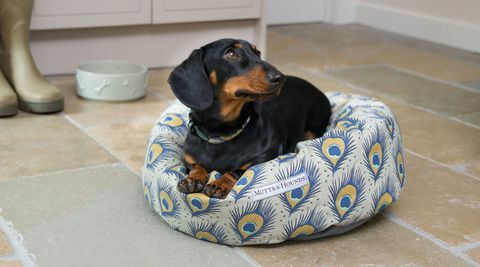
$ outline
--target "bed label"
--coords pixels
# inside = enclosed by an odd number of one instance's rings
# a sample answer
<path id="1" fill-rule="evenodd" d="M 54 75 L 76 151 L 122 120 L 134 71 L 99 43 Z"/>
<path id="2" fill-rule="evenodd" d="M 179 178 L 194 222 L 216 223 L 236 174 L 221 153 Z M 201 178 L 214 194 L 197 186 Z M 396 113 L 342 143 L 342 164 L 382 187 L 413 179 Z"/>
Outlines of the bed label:
<path id="1" fill-rule="evenodd" d="M 258 201 L 267 198 L 290 191 L 303 186 L 308 183 L 308 178 L 305 171 L 294 176 L 292 176 L 287 179 L 268 185 L 257 188 L 251 191 L 251 195 L 254 201 Z"/>

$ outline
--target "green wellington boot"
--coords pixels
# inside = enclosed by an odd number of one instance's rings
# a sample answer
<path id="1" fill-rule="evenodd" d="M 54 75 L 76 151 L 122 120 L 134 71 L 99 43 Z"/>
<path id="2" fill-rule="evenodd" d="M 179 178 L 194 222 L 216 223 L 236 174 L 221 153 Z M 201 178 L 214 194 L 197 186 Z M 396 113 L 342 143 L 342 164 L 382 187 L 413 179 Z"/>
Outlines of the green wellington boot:
<path id="1" fill-rule="evenodd" d="M 62 110 L 64 105 L 64 99 L 59 89 L 44 79 L 34 63 L 30 50 L 29 41 L 29 30 L 30 20 L 33 4 L 33 0 L 0 0 L 0 65 L 5 76 L 16 92 L 18 97 L 19 108 L 27 112 L 40 113 L 47 113 L 56 112 Z"/>
<path id="2" fill-rule="evenodd" d="M 5 117 L 12 116 L 17 114 L 17 97 L 15 93 L 3 75 L 1 71 L 0 72 L 0 117 Z"/>

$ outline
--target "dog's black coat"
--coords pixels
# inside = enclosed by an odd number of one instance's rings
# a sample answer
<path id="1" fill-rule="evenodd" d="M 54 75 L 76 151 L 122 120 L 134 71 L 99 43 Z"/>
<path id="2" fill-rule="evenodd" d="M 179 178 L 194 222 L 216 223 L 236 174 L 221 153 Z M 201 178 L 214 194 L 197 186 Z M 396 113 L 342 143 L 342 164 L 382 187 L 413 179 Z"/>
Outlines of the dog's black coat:
<path id="1" fill-rule="evenodd" d="M 329 101 L 323 93 L 307 81 L 293 76 L 284 76 L 275 67 L 260 59 L 259 53 L 254 46 L 245 41 L 230 39 L 221 39 L 192 52 L 189 58 L 176 68 L 169 77 L 169 82 L 174 93 L 180 101 L 191 108 L 191 120 L 202 132 L 214 137 L 231 134 L 241 128 L 249 116 L 250 120 L 241 133 L 233 139 L 220 144 L 211 144 L 192 133 L 188 134 L 184 147 L 185 153 L 191 155 L 198 164 L 209 171 L 216 170 L 222 173 L 236 171 L 249 162 L 253 165 L 267 161 L 285 153 L 294 152 L 297 143 L 306 139 L 306 132 L 310 131 L 319 137 L 323 134 L 328 124 L 331 114 L 331 109 Z M 273 96 L 267 100 L 246 102 L 237 118 L 232 121 L 225 121 L 220 115 L 222 101 L 220 94 L 224 82 L 233 77 L 241 77 L 256 67 L 262 69 L 269 84 L 268 92 L 281 90 L 279 96 Z M 236 60 L 229 60 L 225 58 L 225 53 L 232 50 L 240 57 Z M 209 76 L 213 71 L 216 75 L 216 83 Z M 245 93 L 242 89 L 234 94 L 241 97 Z M 258 95 L 250 95 L 252 99 L 258 98 Z"/>

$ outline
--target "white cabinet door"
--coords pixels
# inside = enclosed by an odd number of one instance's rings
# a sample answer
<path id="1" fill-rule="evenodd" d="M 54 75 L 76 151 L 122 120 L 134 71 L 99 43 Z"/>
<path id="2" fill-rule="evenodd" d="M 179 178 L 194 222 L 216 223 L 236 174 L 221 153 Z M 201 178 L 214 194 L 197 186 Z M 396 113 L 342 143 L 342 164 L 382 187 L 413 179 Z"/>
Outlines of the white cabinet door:
<path id="1" fill-rule="evenodd" d="M 189 22 L 208 21 L 261 18 L 261 0 L 153 0 L 153 23 L 174 23 Z"/>
<path id="2" fill-rule="evenodd" d="M 89 27 L 151 24 L 151 0 L 57 0 L 35 0 L 32 16 L 31 28 L 36 30 L 43 29 L 80 28 Z"/>

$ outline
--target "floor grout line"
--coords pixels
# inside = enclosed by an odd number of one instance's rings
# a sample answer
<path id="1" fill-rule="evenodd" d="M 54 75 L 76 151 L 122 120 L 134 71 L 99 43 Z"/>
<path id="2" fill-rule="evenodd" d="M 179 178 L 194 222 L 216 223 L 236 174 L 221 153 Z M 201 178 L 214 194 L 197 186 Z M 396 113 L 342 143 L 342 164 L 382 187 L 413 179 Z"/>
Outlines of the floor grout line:
<path id="1" fill-rule="evenodd" d="M 397 217 L 391 213 L 387 212 L 381 213 L 389 219 L 403 227 L 410 230 L 423 237 L 431 241 L 437 245 L 439 247 L 446 250 L 451 250 L 450 246 L 445 242 L 435 237 L 431 234 L 427 232 L 426 232 L 418 227 L 412 225 Z"/>
<path id="2" fill-rule="evenodd" d="M 346 81 L 340 80 L 332 76 L 317 70 L 311 70 L 302 66 L 295 64 L 292 65 L 301 70 L 306 71 L 312 74 L 334 81 L 339 82 L 353 89 L 375 95 L 379 95 L 397 103 L 400 103 L 412 107 L 419 109 L 428 113 L 442 117 L 447 119 L 476 129 L 480 129 L 480 126 L 469 123 L 454 117 L 448 116 L 427 108 L 416 105 L 409 103 L 403 101 L 388 95 L 383 94 L 371 91 L 362 87 L 358 86 Z"/>
<path id="3" fill-rule="evenodd" d="M 391 213 L 384 212 L 383 215 L 392 221 L 403 227 L 428 240 L 433 243 L 440 248 L 446 250 L 457 257 L 462 259 L 472 266 L 480 266 L 480 264 L 474 261 L 467 255 L 462 252 L 456 251 L 454 247 L 450 247 L 447 243 L 437 238 L 431 234 L 425 231 L 418 227 L 412 225 L 397 217 Z"/>
<path id="4" fill-rule="evenodd" d="M 132 121 L 117 121 L 119 122 L 106 123 L 99 125 L 97 125 L 85 127 L 82 126 L 85 131 L 97 130 L 103 128 L 107 128 L 115 125 L 116 124 L 127 124 L 131 122 Z M 142 117 L 138 119 L 136 119 L 134 123 L 147 123 L 152 124 L 152 128 L 158 118 L 152 120 L 151 118 L 146 117 Z"/>
<path id="5" fill-rule="evenodd" d="M 465 260 L 472 265 L 478 265 L 466 255 L 463 254 L 464 251 L 480 246 L 480 241 L 455 247 L 450 247 L 444 242 L 438 239 L 432 235 L 416 227 L 409 224 L 393 215 L 388 214 L 384 214 L 386 217 L 405 228 L 412 231 L 434 243 L 441 248 L 447 250 L 453 254 Z M 99 168 L 103 166 L 124 166 L 137 175 L 139 174 L 133 170 L 111 151 L 90 134 L 86 131 L 93 128 L 85 128 L 67 114 L 63 114 L 64 117 L 85 134 L 91 138 L 120 162 L 109 164 L 105 164 L 82 168 L 60 171 L 54 173 L 60 173 L 75 170 Z M 236 247 L 231 248 L 242 258 L 244 259 L 253 266 L 261 266 L 252 258 L 241 248 Z M 404 149 L 415 155 L 458 172 L 462 172 L 456 169 L 455 169 L 450 166 L 420 155 L 419 154 L 408 149 Z M 355 89 L 371 93 L 371 91 L 351 85 L 333 78 L 328 75 L 321 75 L 332 80 L 344 83 Z M 168 100 L 161 93 L 150 91 L 157 97 L 163 100 Z M 422 107 L 420 107 L 399 101 L 395 98 L 384 96 L 397 102 L 399 102 L 422 109 Z M 427 109 L 428 112 L 445 117 L 446 116 Z M 462 173 L 478 180 L 479 178 L 463 172 Z M 303 70 L 303 66 L 294 65 Z M 376 65 L 384 65 L 382 64 L 372 64 L 369 66 Z M 28 177 L 34 177 L 40 175 L 35 175 L 33 176 L 25 176 Z M 460 120 L 459 120 L 460 123 L 466 123 Z M 308 70 L 310 72 L 314 71 Z"/>
<path id="6" fill-rule="evenodd" d="M 431 81 L 458 88 L 467 91 L 478 94 L 480 94 L 480 92 L 470 87 L 464 85 L 458 82 L 444 80 L 426 75 L 421 73 L 400 67 L 387 63 L 373 63 L 371 64 L 365 64 L 342 67 L 338 67 L 329 69 L 325 72 L 333 72 L 331 73 L 338 72 L 348 70 L 362 69 L 366 69 L 374 67 L 388 67 L 400 72 L 406 73 L 426 80 Z"/>
<path id="7" fill-rule="evenodd" d="M 459 173 L 463 174 L 467 176 L 476 180 L 480 181 L 480 177 L 473 175 L 449 165 L 442 163 L 428 157 L 419 154 L 405 147 L 405 150 L 421 158 L 437 164 Z M 375 93 L 374 92 L 344 81 L 336 79 L 337 78 L 321 73 L 314 72 L 313 74 L 338 82 L 339 82 L 353 89 L 354 89 L 371 94 Z M 387 95 L 379 94 L 395 102 L 403 104 L 417 108 L 438 116 L 452 120 L 452 119 L 452 118 L 436 112 L 419 106 L 410 104 L 399 100 Z M 468 123 L 462 121 L 458 121 L 461 123 L 480 130 L 480 126 L 472 125 Z M 294 64 L 293 65 L 300 69 L 305 71 L 304 67 Z M 457 121 L 459 119 L 453 119 L 453 120 Z"/>
<path id="8" fill-rule="evenodd" d="M 113 157 L 119 161 L 121 165 L 125 167 L 133 173 L 138 176 L 140 176 L 139 173 L 126 164 L 117 156 L 107 147 L 96 139 L 95 137 L 88 132 L 86 128 L 85 128 L 68 115 L 67 114 L 63 114 L 64 117 L 76 127 L 83 133 L 89 137 L 105 150 Z"/>
<path id="9" fill-rule="evenodd" d="M 468 60 L 463 57 L 468 56 L 465 54 L 461 56 L 457 54 L 453 55 L 446 54 L 445 52 L 439 51 L 432 51 L 425 47 L 421 48 L 415 48 L 415 50 L 426 52 L 428 53 L 462 62 L 473 67 L 480 67 L 480 63 L 478 62 Z M 281 35 L 286 38 L 297 39 L 301 41 L 310 45 L 319 45 L 307 39 L 303 40 L 298 37 L 294 37 L 281 31 L 276 30 L 271 28 L 272 27 L 280 26 L 280 27 L 284 26 L 288 26 L 288 24 L 283 25 L 282 24 L 278 25 L 270 25 L 268 30 L 276 34 Z M 396 45 L 402 47 L 408 47 L 412 46 L 408 43 L 402 43 L 397 41 L 392 42 L 388 42 L 384 45 Z M 469 54 L 480 54 L 480 53 L 465 50 L 456 48 L 453 49 L 465 51 Z M 368 28 L 370 30 L 375 29 L 373 30 L 378 30 L 363 24 L 357 24 L 355 25 Z M 425 41 L 438 46 L 439 44 L 434 42 Z M 417 40 L 411 40 L 416 42 L 421 39 L 413 38 Z M 414 37 L 402 36 L 408 38 L 412 38 Z M 440 44 L 441 45 L 450 48 L 449 46 Z M 426 40 L 422 40 L 420 41 L 424 41 Z"/>
<path id="10" fill-rule="evenodd" d="M 8 241 L 14 251 L 12 256 L 2 257 L 0 259 L 13 260 L 17 260 L 21 262 L 24 266 L 28 267 L 33 266 L 37 266 L 36 262 L 36 258 L 34 254 L 30 253 L 23 245 L 23 236 L 16 230 L 14 228 L 12 223 L 6 220 L 0 215 L 0 230 L 5 234 Z M 1 208 L 0 211 L 1 213 Z"/>
<path id="11" fill-rule="evenodd" d="M 149 93 L 158 98 L 161 100 L 166 100 L 164 101 L 172 100 L 172 99 L 165 95 L 155 90 L 151 89 L 151 87 L 148 88 L 151 90 L 148 90 Z M 160 88 L 162 87 L 157 87 Z"/>
<path id="12" fill-rule="evenodd" d="M 472 66 L 473 67 L 480 67 L 480 62 L 476 62 L 467 60 L 465 58 L 458 56 L 446 56 L 448 57 L 452 57 L 457 60 L 461 61 L 467 64 Z M 467 51 L 472 54 L 480 55 L 480 53 L 477 52 Z M 464 56 L 466 56 L 465 54 Z"/>
<path id="13" fill-rule="evenodd" d="M 251 267 L 252 266 L 261 266 L 260 264 L 251 257 L 240 247 L 231 247 L 231 249 L 243 259 L 249 263 Z"/>
<path id="14" fill-rule="evenodd" d="M 348 66 L 341 66 L 330 68 L 326 71 L 329 72 L 338 72 L 347 70 L 366 69 L 374 67 L 378 67 L 385 66 L 385 64 L 383 63 L 372 63 L 370 64 L 363 64 Z M 300 65 L 297 65 L 297 67 L 300 67 Z M 291 63 L 294 64 L 295 66 L 295 63 Z M 311 69 L 314 70 L 314 68 Z M 319 71 L 318 69 L 317 71 Z"/>
<path id="15" fill-rule="evenodd" d="M 473 93 L 480 94 L 480 92 L 474 89 L 459 83 L 460 82 L 456 82 L 445 80 L 440 79 L 433 77 L 431 77 L 427 75 L 413 71 L 393 65 L 389 64 L 381 64 L 387 66 L 388 66 L 398 71 L 406 73 L 431 81 L 444 84 L 447 85 L 468 91 Z"/>
<path id="16" fill-rule="evenodd" d="M 14 179 L 26 179 L 44 176 L 49 175 L 54 175 L 83 170 L 92 170 L 107 167 L 118 167 L 122 166 L 122 162 L 113 162 L 115 163 L 110 163 L 94 165 L 76 168 L 67 169 L 56 171 L 44 173 L 36 174 L 35 175 L 21 176 Z"/>
<path id="17" fill-rule="evenodd" d="M 447 244 L 429 233 L 424 231 L 419 228 L 409 224 L 391 214 L 383 213 L 386 217 L 403 227 L 423 237 L 432 242 L 439 247 L 462 259 L 472 266 L 480 266 L 480 264 L 471 259 L 468 255 L 464 254 L 463 252 L 469 249 L 480 247 L 480 241 L 463 245 L 456 247 L 451 247 Z M 318 75 L 325 78 L 342 83 L 354 89 L 372 94 L 373 92 L 370 91 L 347 82 L 342 81 L 328 75 L 321 73 L 317 70 L 313 71 L 300 65 L 291 64 L 301 70 L 307 71 L 307 72 Z M 423 159 L 463 174 L 476 180 L 480 180 L 480 178 L 460 170 L 453 168 L 453 167 L 421 155 L 409 149 L 403 148 L 407 151 Z M 424 108 L 404 102 L 392 97 L 386 95 L 380 94 L 381 95 L 398 103 L 398 102 L 421 109 L 439 116 L 441 117 L 445 117 L 451 120 L 452 118 Z M 453 120 L 478 129 L 480 127 L 466 123 L 457 119 L 453 119 Z"/>
<path id="18" fill-rule="evenodd" d="M 86 131 L 92 129 L 90 128 L 86 128 L 84 127 L 68 115 L 67 114 L 63 114 L 64 117 L 77 128 L 82 132 L 91 138 L 115 158 L 120 162 L 116 163 L 116 165 L 122 165 L 126 167 L 132 172 L 138 176 L 142 176 L 136 171 L 131 168 L 126 164 L 111 151 L 105 146 L 98 141 L 98 140 Z M 244 251 L 240 248 L 231 248 L 233 251 L 252 266 L 261 266 Z M 110 165 L 114 165 L 115 164 L 110 164 Z M 170 99 L 166 99 L 164 100 L 168 100 Z"/>
<path id="19" fill-rule="evenodd" d="M 88 126 L 84 126 L 79 123 L 69 115 L 67 114 L 63 111 L 64 112 L 58 113 L 64 117 L 76 127 L 85 133 L 86 131 L 93 130 L 114 125 L 115 124 L 129 123 L 129 121 L 119 121 L 108 123 L 104 123 L 100 125 Z M 158 121 L 158 118 L 153 119 L 153 123 L 151 118 L 147 117 L 139 117 L 141 118 L 135 120 L 136 123 L 141 123 L 146 122 L 154 124 L 157 119 Z M 163 99 L 160 99 L 165 102 L 167 106 L 172 104 L 175 100 L 167 98 Z M 160 116 L 160 112 L 159 115 L 157 116 Z"/>
<path id="20" fill-rule="evenodd" d="M 480 241 L 476 241 L 474 242 L 465 244 L 452 247 L 453 250 L 459 252 L 457 253 L 462 253 L 473 249 L 480 248 Z"/>
<path id="21" fill-rule="evenodd" d="M 67 114 L 66 115 L 63 111 L 61 115 L 71 123 L 82 132 L 85 132 L 86 128 L 82 126 L 82 125 L 77 122 Z"/>
<path id="22" fill-rule="evenodd" d="M 480 181 L 480 177 L 475 176 L 466 172 L 453 167 L 450 165 L 448 165 L 430 158 L 422 155 L 409 149 L 405 147 L 404 146 L 404 150 L 414 155 L 423 159 L 431 162 L 441 166 L 449 169 L 458 173 L 460 173 L 474 179 L 478 181 Z"/>
<path id="23" fill-rule="evenodd" d="M 111 151 L 97 140 L 90 134 L 86 131 L 87 129 L 85 128 L 68 115 L 64 114 L 63 115 L 64 117 L 76 127 L 85 134 L 91 138 L 98 144 L 119 161 L 117 164 L 122 165 L 129 169 L 131 172 L 140 177 L 141 177 L 141 174 L 131 168 L 126 164 Z M 244 251 L 239 248 L 233 247 L 235 248 L 231 248 L 233 251 L 252 266 L 261 266 Z"/>
<path id="24" fill-rule="evenodd" d="M 21 260 L 16 254 L 14 251 L 13 253 L 8 255 L 4 255 L 0 256 L 0 260 L 3 261 L 10 261 Z"/>

